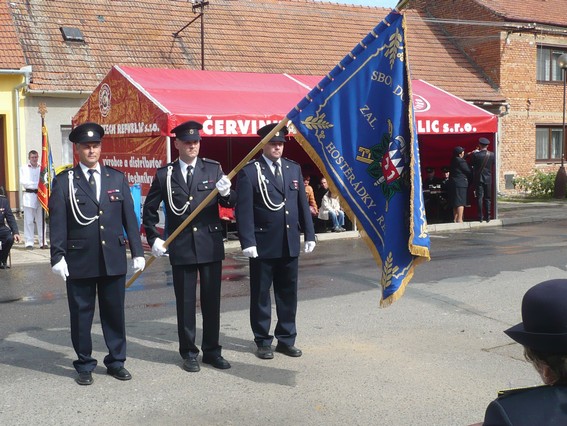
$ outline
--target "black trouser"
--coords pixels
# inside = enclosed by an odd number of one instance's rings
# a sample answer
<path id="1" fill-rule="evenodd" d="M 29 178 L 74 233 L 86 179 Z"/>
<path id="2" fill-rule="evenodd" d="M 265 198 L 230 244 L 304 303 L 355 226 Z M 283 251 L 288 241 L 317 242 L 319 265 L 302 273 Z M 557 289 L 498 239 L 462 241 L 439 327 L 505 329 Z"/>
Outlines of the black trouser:
<path id="1" fill-rule="evenodd" d="M 179 344 L 179 352 L 183 359 L 194 358 L 198 355 L 199 350 L 195 344 L 196 330 L 196 297 L 197 275 L 200 279 L 200 301 L 203 320 L 203 335 L 201 348 L 205 356 L 220 356 L 222 348 L 219 344 L 221 286 L 222 270 L 222 261 L 208 263 L 188 265 L 172 265 L 172 271 L 176 301 Z"/>
<path id="2" fill-rule="evenodd" d="M 0 263 L 6 263 L 12 246 L 14 241 L 12 232 L 10 228 L 6 226 L 0 226 L 0 240 L 1 244 L 0 255 Z"/>
<path id="3" fill-rule="evenodd" d="M 492 192 L 490 183 L 478 183 L 476 187 L 476 193 L 478 214 L 479 220 L 487 219 L 491 219 L 491 196 Z M 485 210 L 485 214 L 483 214 L 483 207 Z"/>
<path id="4" fill-rule="evenodd" d="M 271 305 L 270 288 L 273 282 L 277 317 L 277 322 L 274 333 L 277 340 L 282 343 L 289 346 L 294 345 L 297 333 L 296 328 L 297 294 L 298 270 L 298 257 L 283 257 L 285 258 L 266 259 L 250 258 L 250 282 L 251 286 L 250 313 L 251 326 L 257 346 L 270 346 L 274 337 L 269 334 L 271 322 Z"/>
<path id="5" fill-rule="evenodd" d="M 94 371 L 98 361 L 92 357 L 92 347 L 91 330 L 95 309 L 96 297 L 98 292 L 100 318 L 104 339 L 109 352 L 104 359 L 104 364 L 109 368 L 118 368 L 123 366 L 126 358 L 126 341 L 124 303 L 125 299 L 125 275 L 118 275 L 79 279 L 67 279 L 67 291 L 70 314 L 71 332 L 72 343 L 78 358 L 73 364 L 77 372 Z"/>

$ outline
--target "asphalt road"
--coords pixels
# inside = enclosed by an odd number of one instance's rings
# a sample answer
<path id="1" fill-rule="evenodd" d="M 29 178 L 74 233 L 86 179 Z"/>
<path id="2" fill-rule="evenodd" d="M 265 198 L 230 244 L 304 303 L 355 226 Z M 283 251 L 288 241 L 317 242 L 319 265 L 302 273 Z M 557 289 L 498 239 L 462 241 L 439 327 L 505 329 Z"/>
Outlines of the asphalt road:
<path id="1" fill-rule="evenodd" d="M 567 276 L 565 269 L 567 246 L 562 233 L 567 221 L 542 223 L 432 235 L 432 261 L 419 266 L 403 298 L 390 307 L 379 309 L 379 271 L 361 239 L 322 241 L 312 254 L 301 257 L 297 346 L 305 352 L 301 358 L 289 358 L 279 354 L 272 360 L 256 359 L 248 319 L 248 292 L 247 261 L 236 251 L 230 251 L 225 262 L 221 330 L 224 355 L 234 367 L 223 372 L 204 365 L 199 373 L 185 373 L 178 355 L 174 301 L 167 259 L 158 259 L 127 292 L 128 367 L 134 380 L 122 383 L 106 375 L 103 365 L 96 368 L 93 386 L 81 387 L 75 384 L 64 286 L 45 263 L 15 267 L 0 277 L 2 292 L 22 296 L 19 300 L 0 304 L 0 424 L 117 424 L 130 425 L 169 424 L 334 425 L 465 425 L 482 420 L 484 409 L 499 389 L 539 383 L 536 372 L 522 358 L 521 348 L 506 337 L 502 330 L 520 321 L 520 300 L 527 289 L 542 280 Z M 93 329 L 95 354 L 101 362 L 106 350 L 97 317 Z"/>

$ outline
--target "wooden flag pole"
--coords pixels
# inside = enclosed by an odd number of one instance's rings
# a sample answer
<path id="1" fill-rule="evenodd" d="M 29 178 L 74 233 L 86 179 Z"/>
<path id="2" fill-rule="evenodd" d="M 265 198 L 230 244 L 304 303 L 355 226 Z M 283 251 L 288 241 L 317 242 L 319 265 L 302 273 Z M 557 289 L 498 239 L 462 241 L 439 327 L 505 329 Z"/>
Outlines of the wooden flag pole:
<path id="1" fill-rule="evenodd" d="M 249 152 L 227 176 L 231 179 L 255 156 L 257 152 L 261 150 L 266 143 L 271 140 L 274 135 L 285 126 L 289 118 L 285 117 Z M 165 241 L 163 245 L 165 248 L 182 232 L 201 210 L 211 202 L 218 195 L 218 189 L 214 188 L 212 192 L 193 210 L 189 216 L 185 219 Z M 137 271 L 129 280 L 126 284 L 127 288 L 141 275 L 142 271 Z M 145 269 L 147 269 L 153 262 L 156 258 L 152 255 L 146 262 Z"/>
<path id="2" fill-rule="evenodd" d="M 396 6 L 395 9 L 398 11 L 400 11 L 406 7 L 410 0 L 400 0 Z"/>

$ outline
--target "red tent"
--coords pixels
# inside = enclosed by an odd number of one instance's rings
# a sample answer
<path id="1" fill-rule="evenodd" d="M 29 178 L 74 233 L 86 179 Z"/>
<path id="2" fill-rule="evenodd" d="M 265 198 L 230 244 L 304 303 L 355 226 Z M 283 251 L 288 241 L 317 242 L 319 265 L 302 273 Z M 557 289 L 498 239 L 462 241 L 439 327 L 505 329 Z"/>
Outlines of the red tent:
<path id="1" fill-rule="evenodd" d="M 73 118 L 74 124 L 90 121 L 99 122 L 105 129 L 103 161 L 125 171 L 131 183 L 142 183 L 142 194 L 147 193 L 155 169 L 176 156 L 167 140 L 172 128 L 190 118 L 204 124 L 201 154 L 222 162 L 225 172 L 230 171 L 258 142 L 257 129 L 268 123 L 280 121 L 323 77 L 316 76 L 168 69 L 160 69 L 114 66 Z M 447 165 L 454 145 L 458 144 L 468 147 L 474 146 L 481 135 L 493 141 L 497 128 L 497 117 L 421 80 L 414 80 L 412 84 L 415 110 L 423 166 Z M 313 164 L 298 144 L 287 144 L 285 155 L 310 168 Z"/>

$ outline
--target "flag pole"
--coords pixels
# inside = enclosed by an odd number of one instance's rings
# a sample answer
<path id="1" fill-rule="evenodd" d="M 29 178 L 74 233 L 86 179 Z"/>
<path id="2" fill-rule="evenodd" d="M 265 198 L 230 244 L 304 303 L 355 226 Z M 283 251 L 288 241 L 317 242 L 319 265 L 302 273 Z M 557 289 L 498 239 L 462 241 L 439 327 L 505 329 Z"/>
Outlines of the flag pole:
<path id="1" fill-rule="evenodd" d="M 41 102 L 38 107 L 38 111 L 41 117 L 42 146 L 42 152 L 40 168 L 40 181 L 41 179 L 41 172 L 44 166 L 43 161 L 44 149 L 47 149 L 43 145 L 43 131 L 45 127 L 45 115 L 47 112 L 47 108 L 45 103 Z M 47 233 L 47 227 L 45 211 L 42 204 L 42 235 L 37 237 L 43 241 L 39 241 L 40 249 L 47 245 L 46 241 Z"/>
<path id="2" fill-rule="evenodd" d="M 397 5 L 396 4 L 395 10 L 400 11 L 406 7 L 410 0 L 400 0 Z"/>
<path id="3" fill-rule="evenodd" d="M 284 117 L 235 167 L 227 176 L 231 180 L 263 147 L 267 143 L 271 140 L 274 135 L 282 129 L 289 120 L 287 117 Z M 206 206 L 218 195 L 218 189 L 214 188 L 212 192 L 194 209 L 191 213 L 168 237 L 163 244 L 164 248 L 167 248 L 170 243 L 176 238 L 201 211 Z M 133 282 L 141 275 L 142 271 L 137 271 L 128 281 L 126 284 L 126 288 L 130 287 Z M 146 269 L 152 264 L 156 257 L 152 255 L 146 262 L 145 269 Z"/>

